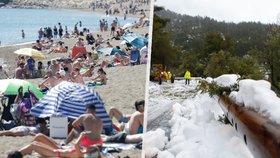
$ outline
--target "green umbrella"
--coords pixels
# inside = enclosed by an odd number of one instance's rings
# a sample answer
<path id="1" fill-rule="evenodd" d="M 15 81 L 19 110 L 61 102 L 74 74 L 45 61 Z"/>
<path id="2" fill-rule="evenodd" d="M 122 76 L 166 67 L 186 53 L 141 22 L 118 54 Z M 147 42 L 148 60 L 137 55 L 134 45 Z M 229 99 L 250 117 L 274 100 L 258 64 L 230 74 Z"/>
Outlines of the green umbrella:
<path id="1" fill-rule="evenodd" d="M 18 90 L 21 85 L 23 88 L 23 93 L 25 93 L 28 89 L 28 88 L 33 92 L 35 93 L 36 97 L 41 98 L 43 97 L 43 93 L 32 84 L 29 82 L 25 80 L 15 79 L 3 79 L 5 80 L 0 80 L 0 93 L 1 93 L 5 95 L 16 95 L 18 94 Z"/>

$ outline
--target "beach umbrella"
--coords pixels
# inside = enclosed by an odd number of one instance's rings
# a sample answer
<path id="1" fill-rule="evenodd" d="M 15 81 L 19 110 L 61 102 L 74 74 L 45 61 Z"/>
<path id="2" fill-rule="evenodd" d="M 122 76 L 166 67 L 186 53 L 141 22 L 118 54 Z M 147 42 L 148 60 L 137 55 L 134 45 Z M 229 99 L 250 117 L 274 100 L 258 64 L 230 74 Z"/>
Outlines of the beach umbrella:
<path id="1" fill-rule="evenodd" d="M 39 51 L 31 48 L 22 48 L 20 49 L 15 51 L 14 53 L 20 55 L 29 56 L 35 58 L 41 59 L 45 59 L 46 57 L 46 56 L 42 54 L 43 53 Z"/>
<path id="2" fill-rule="evenodd" d="M 44 97 L 43 96 L 42 92 L 38 89 L 31 83 L 25 80 L 15 79 L 3 79 L 5 80 L 0 80 L 0 93 L 4 94 L 5 95 L 16 95 L 18 94 L 18 90 L 21 85 L 23 88 L 23 93 L 27 92 L 28 90 L 28 88 L 33 92 L 35 93 L 36 97 L 40 98 Z"/>
<path id="3" fill-rule="evenodd" d="M 114 48 L 98 48 L 97 51 L 100 52 L 101 52 L 106 55 L 115 55 L 113 54 L 118 53 L 122 56 L 127 56 L 127 54 L 126 54 L 122 51 L 120 49 Z"/>
<path id="4" fill-rule="evenodd" d="M 140 49 L 144 47 L 148 42 L 148 41 L 145 37 L 135 34 L 127 34 L 122 37 L 123 39 L 124 40 L 131 44 L 132 45 Z"/>
<path id="5" fill-rule="evenodd" d="M 135 24 L 131 23 L 129 23 L 125 24 L 123 27 L 122 25 L 122 29 L 125 29 L 133 27 Z"/>
<path id="6" fill-rule="evenodd" d="M 51 89 L 31 110 L 31 113 L 33 116 L 42 118 L 49 117 L 55 115 L 60 115 L 75 119 L 86 112 L 86 104 L 93 103 L 96 108 L 96 116 L 102 120 L 104 128 L 110 128 L 112 125 L 111 119 L 109 117 L 104 107 L 104 103 L 98 93 L 94 90 L 84 85 L 80 84 L 64 81 L 59 84 Z"/>

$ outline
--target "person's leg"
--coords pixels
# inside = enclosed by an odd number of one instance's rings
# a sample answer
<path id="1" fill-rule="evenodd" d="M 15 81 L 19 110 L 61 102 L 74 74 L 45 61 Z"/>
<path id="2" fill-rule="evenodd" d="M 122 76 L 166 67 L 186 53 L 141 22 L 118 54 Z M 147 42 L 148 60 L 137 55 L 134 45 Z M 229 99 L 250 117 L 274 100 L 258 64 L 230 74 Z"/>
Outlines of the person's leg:
<path id="1" fill-rule="evenodd" d="M 37 134 L 33 140 L 33 142 L 38 142 L 46 145 L 49 146 L 54 149 L 58 149 L 59 147 L 59 145 L 52 139 L 42 134 Z"/>
<path id="2" fill-rule="evenodd" d="M 50 157 L 57 157 L 57 153 L 54 152 L 52 148 L 48 147 L 47 146 L 37 142 L 32 142 L 32 143 L 26 146 L 19 150 L 22 154 L 23 156 L 31 153 L 34 151 L 38 153 L 43 156 Z"/>
<path id="3" fill-rule="evenodd" d="M 137 134 L 138 132 L 139 127 L 142 126 L 143 126 L 143 121 L 144 117 L 143 113 L 139 113 L 135 115 L 134 115 L 130 118 L 129 127 L 129 133 L 130 135 Z"/>
<path id="4" fill-rule="evenodd" d="M 142 141 L 142 138 L 143 134 L 136 134 L 132 135 L 127 135 L 125 139 L 125 143 L 138 143 Z"/>
<path id="5" fill-rule="evenodd" d="M 110 108 L 109 112 L 109 116 L 111 119 L 116 118 L 117 120 L 117 122 L 118 120 L 120 124 L 121 123 L 123 115 L 119 110 L 113 107 L 111 108 Z"/>
<path id="6" fill-rule="evenodd" d="M 83 130 L 80 130 L 73 128 L 68 135 L 65 141 L 65 145 L 66 144 L 70 143 L 73 139 L 77 138 L 82 131 Z"/>
<path id="7" fill-rule="evenodd" d="M 20 136 L 24 136 L 24 132 L 22 131 L 1 131 L 0 134 L 0 136 L 14 136 L 12 137 Z"/>

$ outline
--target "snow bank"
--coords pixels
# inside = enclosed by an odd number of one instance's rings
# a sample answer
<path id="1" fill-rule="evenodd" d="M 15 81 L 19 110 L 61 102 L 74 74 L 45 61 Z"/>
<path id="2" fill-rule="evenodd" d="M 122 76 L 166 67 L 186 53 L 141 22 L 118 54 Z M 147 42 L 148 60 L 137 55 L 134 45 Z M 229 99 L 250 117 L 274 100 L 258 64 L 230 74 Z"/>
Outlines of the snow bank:
<path id="1" fill-rule="evenodd" d="M 212 98 L 207 94 L 199 94 L 194 91 L 197 85 L 193 83 L 189 86 L 184 85 L 184 82 L 180 82 L 169 86 L 165 85 L 162 86 L 158 85 L 152 85 L 152 93 L 149 98 L 149 106 L 148 115 L 164 115 L 161 110 L 155 110 L 155 107 L 162 108 L 163 104 L 165 104 L 167 100 L 171 100 L 175 102 L 170 109 L 172 112 L 172 117 L 169 121 L 168 124 L 171 130 L 170 135 L 170 140 L 167 141 L 165 134 L 159 132 L 153 134 L 148 132 L 150 137 L 145 138 L 144 144 L 145 142 L 144 148 L 146 155 L 150 157 L 155 155 L 159 158 L 175 158 L 196 157 L 219 158 L 234 158 L 238 157 L 243 158 L 254 158 L 242 140 L 239 138 L 233 127 L 224 124 L 218 121 L 219 117 L 224 114 L 220 107 L 217 98 Z M 229 75 L 228 77 L 220 78 L 216 81 L 221 82 L 235 84 L 237 80 L 237 77 L 233 75 Z M 187 93 L 185 99 L 179 98 L 171 94 L 175 94 L 177 93 Z M 164 91 L 169 91 L 169 93 L 160 93 L 155 89 L 163 91 L 161 90 L 165 87 Z M 209 82 L 214 79 L 208 78 Z M 189 89 L 186 91 L 182 91 L 182 89 Z"/>
<path id="2" fill-rule="evenodd" d="M 157 155 L 160 151 L 164 149 L 165 145 L 168 141 L 168 139 L 165 135 L 165 131 L 161 129 L 156 129 L 158 130 L 146 132 L 144 136 L 145 143 L 144 147 L 145 153 L 147 157 L 153 157 Z"/>
<path id="3" fill-rule="evenodd" d="M 238 78 L 240 78 L 240 76 L 235 74 L 226 74 L 222 75 L 214 79 L 214 82 L 218 83 L 216 84 L 222 87 L 229 87 L 237 83 Z"/>
<path id="4" fill-rule="evenodd" d="M 276 94 L 271 90 L 271 86 L 269 82 L 262 80 L 257 80 L 259 81 L 247 79 L 245 80 L 241 80 L 239 83 L 239 91 L 237 92 L 233 92 L 230 94 L 230 98 L 234 100 L 237 104 L 241 105 L 245 105 L 245 107 L 249 107 L 254 109 L 256 111 L 263 114 L 268 117 L 272 120 L 278 123 L 280 123 L 280 98 L 278 98 Z"/>

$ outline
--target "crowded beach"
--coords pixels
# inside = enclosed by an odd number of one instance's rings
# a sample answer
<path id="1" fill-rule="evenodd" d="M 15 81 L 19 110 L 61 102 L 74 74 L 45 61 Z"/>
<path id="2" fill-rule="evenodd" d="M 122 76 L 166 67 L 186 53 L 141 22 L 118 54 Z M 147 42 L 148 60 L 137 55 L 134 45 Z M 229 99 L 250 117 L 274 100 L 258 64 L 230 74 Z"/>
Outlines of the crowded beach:
<path id="1" fill-rule="evenodd" d="M 65 27 L 61 21 L 55 27 L 46 26 L 38 29 L 38 38 L 33 44 L 4 47 L 0 48 L 0 57 L 3 61 L 0 67 L 0 83 L 4 88 L 0 88 L 1 94 L 1 120 L 0 143 L 5 144 L 5 149 L 0 149 L 0 154 L 6 157 L 19 157 L 27 155 L 27 157 L 36 157 L 40 156 L 47 157 L 82 157 L 119 156 L 109 151 L 120 152 L 121 148 L 115 147 L 106 147 L 106 144 L 133 144 L 132 152 L 126 152 L 127 157 L 140 157 L 141 151 L 133 151 L 137 148 L 141 149 L 143 127 L 145 86 L 146 80 L 146 66 L 148 54 L 148 46 L 149 36 L 148 32 L 149 20 L 146 13 L 140 12 L 127 12 L 127 14 L 137 14 L 140 18 L 134 23 L 120 25 L 117 17 L 110 23 L 105 18 L 99 21 L 100 26 L 99 30 L 94 32 L 84 27 L 82 21 L 73 24 L 73 29 Z M 65 139 L 54 139 L 50 137 L 51 116 L 59 115 L 68 117 L 67 135 Z M 81 108 L 75 112 L 67 111 L 72 108 L 77 100 L 84 100 L 76 102 Z M 49 98 L 61 99 L 61 95 L 65 97 L 61 102 L 52 104 Z M 92 95 L 93 100 L 82 99 L 84 93 Z M 67 98 L 70 103 L 68 108 L 58 109 L 66 103 Z M 48 108 L 57 109 L 49 113 Z M 71 93 L 63 90 L 72 88 Z"/>

